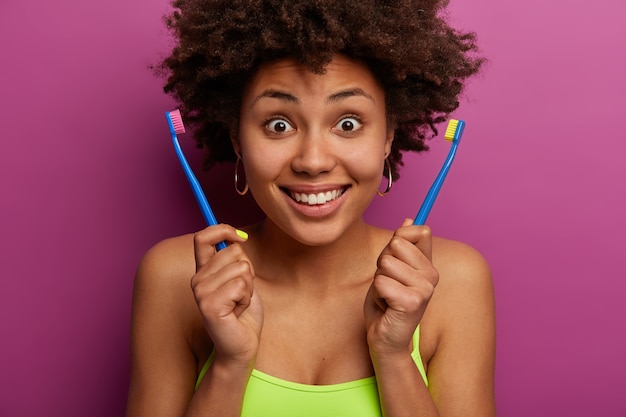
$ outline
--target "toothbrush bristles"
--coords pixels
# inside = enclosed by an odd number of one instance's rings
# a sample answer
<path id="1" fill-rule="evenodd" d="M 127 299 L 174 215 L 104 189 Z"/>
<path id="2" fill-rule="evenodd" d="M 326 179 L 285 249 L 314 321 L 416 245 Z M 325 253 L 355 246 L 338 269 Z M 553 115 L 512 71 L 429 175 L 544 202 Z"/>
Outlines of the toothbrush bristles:
<path id="1" fill-rule="evenodd" d="M 453 141 L 455 136 L 459 121 L 455 119 L 450 119 L 450 120 L 444 135 L 445 139 L 449 141 Z"/>
<path id="2" fill-rule="evenodd" d="M 178 134 L 185 133 L 185 129 L 180 111 L 178 109 L 173 111 L 169 112 L 170 119 L 174 128 L 175 132 Z"/>

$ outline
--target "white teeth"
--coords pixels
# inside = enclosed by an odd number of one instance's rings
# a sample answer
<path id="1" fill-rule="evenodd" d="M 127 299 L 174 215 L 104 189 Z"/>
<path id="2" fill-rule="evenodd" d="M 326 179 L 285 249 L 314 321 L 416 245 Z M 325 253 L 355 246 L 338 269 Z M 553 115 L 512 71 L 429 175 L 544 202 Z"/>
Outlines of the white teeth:
<path id="1" fill-rule="evenodd" d="M 339 197 L 343 194 L 343 189 L 328 191 L 324 193 L 310 194 L 291 192 L 291 195 L 294 200 L 298 202 L 307 204 L 312 205 L 324 204 L 335 199 Z"/>

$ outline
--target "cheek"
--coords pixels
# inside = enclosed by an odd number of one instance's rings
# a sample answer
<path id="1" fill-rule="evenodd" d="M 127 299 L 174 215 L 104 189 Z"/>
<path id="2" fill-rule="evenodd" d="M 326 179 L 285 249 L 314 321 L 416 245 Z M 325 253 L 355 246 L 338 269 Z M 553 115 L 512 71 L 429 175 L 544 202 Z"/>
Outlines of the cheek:
<path id="1" fill-rule="evenodd" d="M 345 158 L 345 163 L 346 169 L 350 172 L 353 177 L 361 182 L 372 182 L 378 184 L 382 174 L 384 166 L 384 154 L 379 154 L 371 150 L 367 151 L 359 151 L 350 153 L 350 158 Z"/>
<path id="2" fill-rule="evenodd" d="M 255 183 L 271 177 L 273 168 L 276 167 L 275 154 L 271 152 L 263 146 L 263 141 L 258 140 L 255 136 L 255 132 L 248 128 L 252 123 L 242 117 L 240 127 L 238 140 L 248 183 L 251 187 Z"/>
<path id="3" fill-rule="evenodd" d="M 279 152 L 267 150 L 257 146 L 253 148 L 242 146 L 242 151 L 244 154 L 244 164 L 249 185 L 252 187 L 257 183 L 262 183 L 272 180 L 278 176 L 284 164 L 284 159 Z"/>

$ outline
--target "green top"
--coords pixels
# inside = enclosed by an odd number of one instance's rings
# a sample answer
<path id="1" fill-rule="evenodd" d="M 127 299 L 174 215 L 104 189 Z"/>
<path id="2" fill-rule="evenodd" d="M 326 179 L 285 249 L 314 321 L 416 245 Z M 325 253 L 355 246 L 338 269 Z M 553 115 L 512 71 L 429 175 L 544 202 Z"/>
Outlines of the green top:
<path id="1" fill-rule="evenodd" d="M 283 380 L 254 369 L 248 382 L 243 402 L 242 417 L 258 417 L 262 416 L 281 417 L 322 417 L 327 416 L 340 417 L 378 417 L 382 416 L 376 381 L 374 376 L 343 383 L 328 385 L 307 385 Z M 413 351 L 411 355 L 422 376 L 426 385 L 428 385 L 427 378 L 419 351 L 419 325 L 413 336 Z M 196 385 L 197 389 L 213 360 L 215 355 L 213 351 L 199 374 Z"/>

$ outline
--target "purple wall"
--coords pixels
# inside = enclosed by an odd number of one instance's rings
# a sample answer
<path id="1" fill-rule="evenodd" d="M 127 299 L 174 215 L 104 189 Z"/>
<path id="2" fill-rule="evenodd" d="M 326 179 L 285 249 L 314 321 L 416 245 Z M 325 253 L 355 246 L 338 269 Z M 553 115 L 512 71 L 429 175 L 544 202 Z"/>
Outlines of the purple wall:
<path id="1" fill-rule="evenodd" d="M 163 114 L 173 106 L 148 68 L 165 52 L 168 42 L 160 17 L 167 9 L 167 0 L 90 2 L 71 0 L 62 2 L 5 0 L 0 3 L 0 38 L 3 42 L 0 70 L 0 120 L 4 133 L 0 173 L 0 416 L 111 416 L 123 414 L 128 381 L 128 331 L 133 273 L 142 253 L 159 239 L 201 228 L 202 219 L 175 158 Z M 482 75 L 471 82 L 457 116 L 467 120 L 466 134 L 457 159 L 429 221 L 435 233 L 468 242 L 482 251 L 493 267 L 498 313 L 497 399 L 500 416 L 624 416 L 626 379 L 626 274 L 619 259 L 624 257 L 626 166 L 626 139 L 621 121 L 626 92 L 625 9 L 623 0 L 601 0 L 593 3 L 571 0 L 510 2 L 479 0 L 472 2 L 453 1 L 451 19 L 466 28 L 476 30 L 489 63 Z M 437 138 L 430 154 L 408 158 L 402 177 L 387 198 L 377 198 L 367 217 L 374 223 L 391 227 L 414 215 L 448 148 Z M 219 219 L 242 226 L 258 216 L 247 198 L 239 198 L 233 190 L 230 166 L 201 176 Z M 188 153 L 194 150 L 189 136 L 182 138 Z M 190 159 L 199 167 L 199 151 Z"/>

